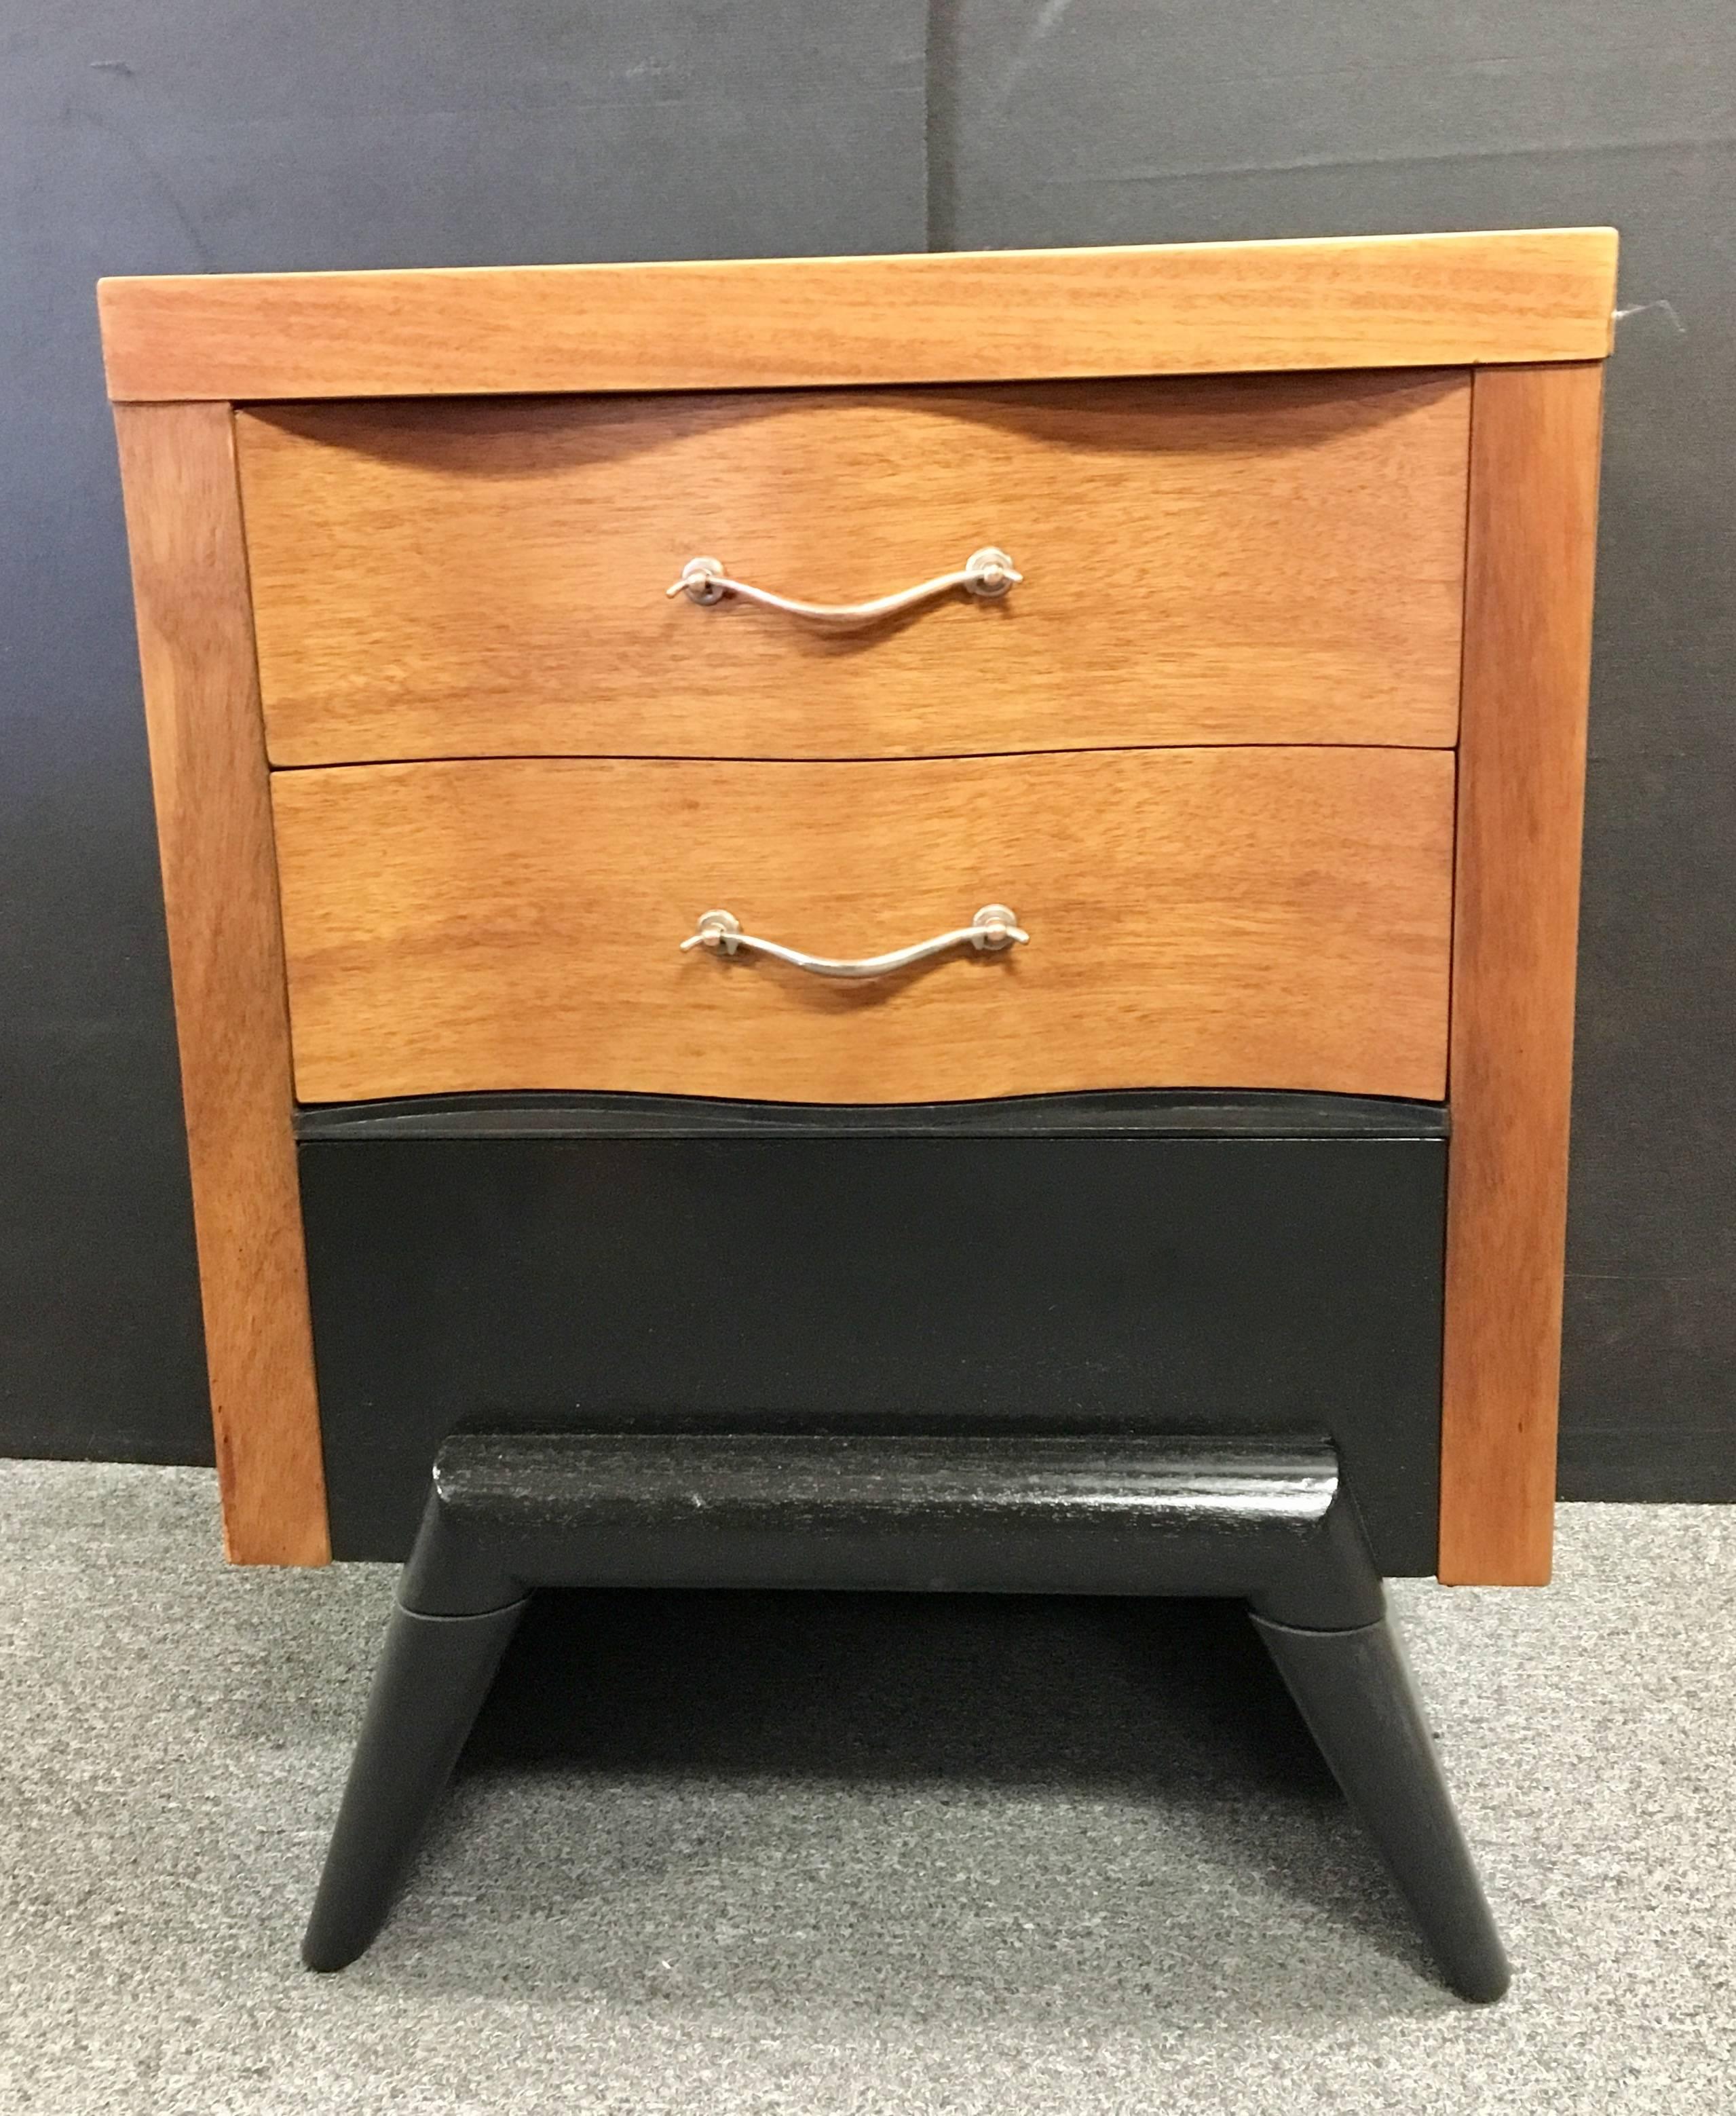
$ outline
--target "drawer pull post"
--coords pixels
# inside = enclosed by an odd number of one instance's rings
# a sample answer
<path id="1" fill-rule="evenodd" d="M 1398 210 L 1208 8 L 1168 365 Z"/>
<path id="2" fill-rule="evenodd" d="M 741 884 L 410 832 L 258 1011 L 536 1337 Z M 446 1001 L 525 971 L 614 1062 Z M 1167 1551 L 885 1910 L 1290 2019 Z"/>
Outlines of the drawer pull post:
<path id="1" fill-rule="evenodd" d="M 840 625 L 871 623 L 960 588 L 979 600 L 1002 599 L 1024 579 L 1004 550 L 986 546 L 971 554 L 963 568 L 876 599 L 854 605 L 822 605 L 786 597 L 730 577 L 721 559 L 698 555 L 684 564 L 679 578 L 665 591 L 671 598 L 684 594 L 694 604 L 712 607 L 729 595 L 811 622 Z"/>
<path id="2" fill-rule="evenodd" d="M 978 910 L 970 924 L 889 953 L 863 959 L 830 959 L 806 953 L 744 932 L 738 919 L 729 910 L 711 910 L 700 916 L 696 932 L 679 944 L 684 953 L 702 946 L 712 954 L 732 955 L 744 949 L 774 958 L 796 968 L 822 977 L 856 980 L 871 979 L 892 973 L 965 943 L 981 953 L 999 953 L 1029 941 L 1029 935 L 1017 925 L 1015 913 L 1005 905 L 992 904 Z"/>

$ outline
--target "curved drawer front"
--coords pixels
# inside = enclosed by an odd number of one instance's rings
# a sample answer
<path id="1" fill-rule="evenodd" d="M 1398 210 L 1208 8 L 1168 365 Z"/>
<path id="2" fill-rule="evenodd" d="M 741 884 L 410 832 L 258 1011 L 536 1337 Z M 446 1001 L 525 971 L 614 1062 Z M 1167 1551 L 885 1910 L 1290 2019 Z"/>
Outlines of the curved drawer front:
<path id="1" fill-rule="evenodd" d="M 1439 1099 L 1444 1092 L 1453 790 L 1453 757 L 1434 750 L 1246 748 L 849 764 L 510 759 L 282 771 L 273 779 L 297 1089 L 304 1102 L 500 1090 L 603 1089 L 804 1102 L 939 1101 L 1117 1087 L 1264 1087 Z M 748 934 L 831 959 L 873 957 L 960 927 L 990 904 L 1011 910 L 1029 942 L 980 951 L 965 943 L 868 982 L 811 975 L 776 958 L 681 945 L 707 911 L 728 909 Z"/>
<path id="2" fill-rule="evenodd" d="M 1355 743 L 1451 746 L 1457 724 L 1468 436 L 1468 384 L 1462 375 L 1408 372 L 883 390 L 292 406 L 240 414 L 236 424 L 269 749 L 277 764 L 536 754 L 822 758 L 963 754 L 1163 743 Z M 954 591 L 868 627 L 838 628 L 727 596 L 710 608 L 666 592 L 693 558 L 717 559 L 734 577 L 808 603 L 860 604 L 962 568 L 981 547 L 1002 548 L 1024 577 L 997 600 Z"/>

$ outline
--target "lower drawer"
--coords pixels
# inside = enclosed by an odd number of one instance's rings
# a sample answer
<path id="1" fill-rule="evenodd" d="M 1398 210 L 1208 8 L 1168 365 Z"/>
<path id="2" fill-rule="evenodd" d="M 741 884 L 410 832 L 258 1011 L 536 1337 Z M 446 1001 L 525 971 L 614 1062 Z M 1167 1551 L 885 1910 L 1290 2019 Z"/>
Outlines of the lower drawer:
<path id="1" fill-rule="evenodd" d="M 1439 1098 L 1444 1093 L 1454 769 L 1450 752 L 1320 748 L 1197 749 L 832 763 L 527 758 L 280 771 L 273 783 L 297 1092 L 305 1103 L 442 1092 L 605 1090 L 825 1102 L 907 1102 L 1112 1088 L 1241 1087 Z M 872 982 L 815 976 L 773 959 L 680 947 L 707 910 L 729 911 L 751 935 L 834 959 L 873 957 L 957 928 L 997 904 L 1015 913 L 1029 944 L 979 952 L 966 944 Z"/>
<path id="2" fill-rule="evenodd" d="M 617 1098 L 372 1111 L 311 1120 L 300 1151 L 334 1553 L 343 1557 L 401 1557 L 413 1531 L 437 1442 L 465 1414 L 815 1429 L 1328 1433 L 1337 1442 L 1385 1571 L 1434 1570 L 1445 1142 L 1440 1111 L 1318 1097 L 1153 1097 L 1006 1103 L 927 1112 L 783 1111 Z"/>

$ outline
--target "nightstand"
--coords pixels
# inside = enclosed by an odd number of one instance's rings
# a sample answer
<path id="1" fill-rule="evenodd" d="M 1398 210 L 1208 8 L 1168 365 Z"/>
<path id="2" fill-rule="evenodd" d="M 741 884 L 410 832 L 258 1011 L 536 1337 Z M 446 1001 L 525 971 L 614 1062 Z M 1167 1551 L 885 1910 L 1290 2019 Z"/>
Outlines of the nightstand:
<path id="1" fill-rule="evenodd" d="M 381 1695 L 432 1730 L 414 1799 L 363 1783 L 334 1865 L 351 1938 L 364 1944 L 511 1626 L 454 1583 L 569 1579 L 1243 1594 L 1297 1638 L 1378 1631 L 1378 1572 L 1539 1583 L 1549 1571 L 1578 853 L 1602 360 L 1609 351 L 1616 238 L 1599 229 L 1081 251 L 104 282 L 100 301 L 134 558 L 228 1548 L 242 1562 L 407 1556 L 429 1506 Z M 1463 1989 L 1491 1996 L 1499 1953 L 1425 1740 L 1387 1759 L 1411 1821 L 1355 1780 L 1399 1676 L 1364 1658 L 1273 1649 Z M 1273 1585 L 1290 1555 L 1218 1560 L 1260 1509 L 1321 1555 L 1336 1616 Z M 442 1675 L 426 1626 L 474 1618 L 481 1644 Z M 403 1838 L 358 1882 L 357 1830 Z"/>

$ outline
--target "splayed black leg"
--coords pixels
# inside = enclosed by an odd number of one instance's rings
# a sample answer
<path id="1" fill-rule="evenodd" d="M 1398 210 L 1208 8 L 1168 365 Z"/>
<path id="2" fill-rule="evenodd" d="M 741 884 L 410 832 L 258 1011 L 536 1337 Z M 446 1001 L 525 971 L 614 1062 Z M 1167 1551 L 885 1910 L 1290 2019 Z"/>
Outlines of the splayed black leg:
<path id="1" fill-rule="evenodd" d="M 320 1971 L 342 1969 L 361 1955 L 378 1933 L 527 1603 L 469 1615 L 425 1615 L 395 1604 L 302 1951 L 306 1966 Z"/>
<path id="2" fill-rule="evenodd" d="M 1345 1631 L 1301 1629 L 1255 1615 L 1254 1622 L 1348 1801 L 1384 1856 L 1451 1985 L 1466 1999 L 1488 2003 L 1503 1996 L 1510 1981 L 1506 1956 L 1444 1781 L 1416 1690 L 1390 1617 Z"/>
<path id="3" fill-rule="evenodd" d="M 1328 1760 L 1390 1864 L 1454 1987 L 1471 1999 L 1493 1999 L 1507 1987 L 1506 1964 L 1384 1607 L 1380 1580 L 1331 1446 L 1315 1438 L 692 1433 L 685 1430 L 534 1431 L 479 1423 L 449 1437 L 434 1466 L 434 1488 L 408 1564 L 302 1953 L 310 1967 L 335 1970 L 356 1958 L 376 1933 L 533 1585 L 1223 1595 L 1245 1600 Z"/>

